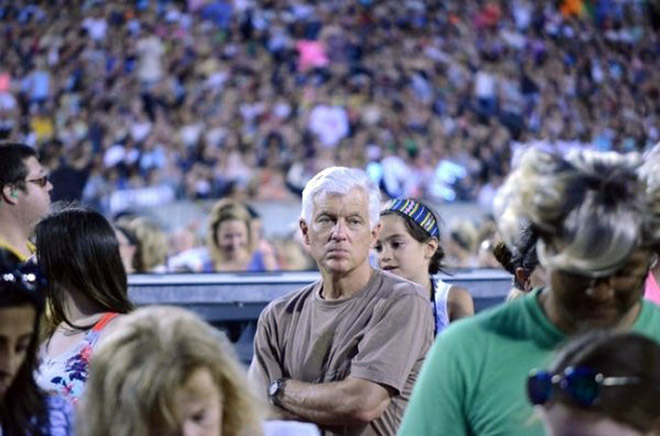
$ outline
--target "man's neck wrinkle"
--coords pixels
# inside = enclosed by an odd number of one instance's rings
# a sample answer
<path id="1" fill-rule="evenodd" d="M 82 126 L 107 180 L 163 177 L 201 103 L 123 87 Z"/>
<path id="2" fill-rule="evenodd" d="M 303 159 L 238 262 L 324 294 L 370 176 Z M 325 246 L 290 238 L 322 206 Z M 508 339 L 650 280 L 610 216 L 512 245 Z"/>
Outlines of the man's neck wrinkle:
<path id="1" fill-rule="evenodd" d="M 344 276 L 335 276 L 323 274 L 323 288 L 321 292 L 321 297 L 325 300 L 330 301 L 350 298 L 358 292 L 365 288 L 371 279 L 373 272 L 369 266 L 369 272 L 365 274 L 357 271 L 353 271 L 349 274 Z"/>

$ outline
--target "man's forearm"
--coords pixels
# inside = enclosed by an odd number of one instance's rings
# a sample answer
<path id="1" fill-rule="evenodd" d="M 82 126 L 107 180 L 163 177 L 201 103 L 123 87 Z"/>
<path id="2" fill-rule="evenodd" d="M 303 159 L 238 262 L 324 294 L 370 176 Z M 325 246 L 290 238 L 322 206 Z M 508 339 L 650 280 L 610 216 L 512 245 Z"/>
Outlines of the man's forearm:
<path id="1" fill-rule="evenodd" d="M 344 381 L 321 384 L 312 384 L 294 380 L 287 380 L 279 400 L 281 407 L 306 420 L 322 425 L 358 425 L 367 423 L 376 418 L 383 412 L 389 403 L 389 392 L 384 387 L 369 381 L 350 378 Z"/>
<path id="2" fill-rule="evenodd" d="M 269 415 L 267 419 L 272 420 L 280 420 L 305 421 L 309 421 L 302 417 L 297 415 L 290 411 L 279 406 L 273 405 L 271 404 L 269 408 Z"/>

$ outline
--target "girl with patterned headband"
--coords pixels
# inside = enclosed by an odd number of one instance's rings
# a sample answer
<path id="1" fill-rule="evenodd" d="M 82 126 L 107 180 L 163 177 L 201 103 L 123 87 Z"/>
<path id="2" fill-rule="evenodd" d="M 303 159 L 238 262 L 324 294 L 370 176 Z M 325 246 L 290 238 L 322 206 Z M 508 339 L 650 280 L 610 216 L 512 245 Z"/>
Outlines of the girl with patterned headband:
<path id="1" fill-rule="evenodd" d="M 471 296 L 465 289 L 448 284 L 433 276 L 441 271 L 444 252 L 439 240 L 440 236 L 439 223 L 437 217 L 429 207 L 418 201 L 406 198 L 390 200 L 381 212 L 381 227 L 375 247 L 378 257 L 379 266 L 385 270 L 417 283 L 427 290 L 432 303 L 436 327 L 436 334 L 451 321 L 474 314 L 474 306 Z"/>

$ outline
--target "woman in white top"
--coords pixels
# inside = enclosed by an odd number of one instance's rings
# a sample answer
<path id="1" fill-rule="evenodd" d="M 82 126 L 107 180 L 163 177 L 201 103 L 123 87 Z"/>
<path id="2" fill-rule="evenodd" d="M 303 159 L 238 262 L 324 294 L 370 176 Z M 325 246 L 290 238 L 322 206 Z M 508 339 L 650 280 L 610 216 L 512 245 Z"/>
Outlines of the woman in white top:
<path id="1" fill-rule="evenodd" d="M 420 285 L 429 292 L 429 297 L 432 303 L 435 320 L 436 334 L 450 322 L 474 314 L 474 305 L 471 295 L 463 288 L 450 285 L 433 276 L 441 270 L 444 251 L 439 241 L 439 229 L 438 220 L 430 208 L 418 201 L 410 199 L 396 199 L 388 202 L 381 212 L 381 226 L 375 248 L 378 255 L 379 266 L 384 270 L 393 273 Z"/>

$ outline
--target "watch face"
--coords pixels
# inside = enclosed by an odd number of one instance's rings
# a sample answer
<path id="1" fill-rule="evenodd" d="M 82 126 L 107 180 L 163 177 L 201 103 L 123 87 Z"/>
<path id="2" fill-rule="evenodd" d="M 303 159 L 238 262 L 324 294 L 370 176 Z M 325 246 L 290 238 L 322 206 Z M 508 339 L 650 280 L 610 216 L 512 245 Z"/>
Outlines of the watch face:
<path id="1" fill-rule="evenodd" d="M 279 389 L 279 380 L 276 380 L 270 383 L 268 390 L 268 395 L 271 397 L 275 396 L 277 393 Z"/>

